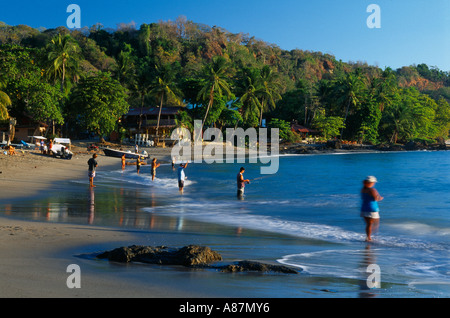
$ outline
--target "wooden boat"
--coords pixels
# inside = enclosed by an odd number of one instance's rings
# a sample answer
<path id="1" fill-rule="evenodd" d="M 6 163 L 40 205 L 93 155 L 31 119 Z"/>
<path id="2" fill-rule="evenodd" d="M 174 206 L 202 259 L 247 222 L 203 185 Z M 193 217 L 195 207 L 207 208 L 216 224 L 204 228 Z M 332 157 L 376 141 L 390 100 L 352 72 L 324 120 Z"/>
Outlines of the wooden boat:
<path id="1" fill-rule="evenodd" d="M 121 158 L 125 153 L 125 158 L 128 159 L 137 159 L 139 155 L 142 159 L 146 159 L 148 158 L 148 154 L 146 152 L 145 154 L 133 153 L 130 151 L 125 151 L 108 148 L 104 148 L 103 151 L 105 154 L 107 156 Z"/>

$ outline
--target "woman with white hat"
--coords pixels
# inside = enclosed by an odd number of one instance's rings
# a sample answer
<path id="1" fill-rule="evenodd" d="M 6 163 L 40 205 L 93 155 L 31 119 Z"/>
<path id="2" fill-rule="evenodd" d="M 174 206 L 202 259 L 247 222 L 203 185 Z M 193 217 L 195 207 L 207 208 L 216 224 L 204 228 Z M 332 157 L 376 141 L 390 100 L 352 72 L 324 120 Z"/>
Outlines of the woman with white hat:
<path id="1" fill-rule="evenodd" d="M 379 209 L 378 202 L 384 199 L 380 196 L 378 192 L 374 187 L 377 180 L 374 176 L 368 176 L 363 182 L 363 187 L 361 191 L 362 202 L 361 211 L 361 215 L 364 219 L 366 224 L 366 234 L 367 236 L 366 241 L 371 241 L 371 235 L 373 231 L 379 224 Z"/>

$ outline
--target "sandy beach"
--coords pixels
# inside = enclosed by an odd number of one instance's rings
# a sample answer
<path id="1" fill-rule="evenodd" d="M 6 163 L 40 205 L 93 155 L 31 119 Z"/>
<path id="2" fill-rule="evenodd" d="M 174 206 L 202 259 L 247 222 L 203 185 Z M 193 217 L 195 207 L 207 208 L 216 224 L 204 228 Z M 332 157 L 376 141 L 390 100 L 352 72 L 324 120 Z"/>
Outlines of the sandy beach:
<path id="1" fill-rule="evenodd" d="M 113 272 L 102 275 L 94 270 L 82 272 L 82 289 L 70 289 L 65 282 L 71 273 L 66 272 L 69 264 L 80 264 L 83 260 L 74 256 L 84 250 L 95 249 L 104 244 L 109 247 L 115 247 L 124 244 L 132 244 L 140 237 L 149 235 L 138 231 L 126 231 L 108 228 L 17 220 L 7 217 L 0 217 L 0 274 L 2 278 L 0 282 L 0 297 L 147 297 L 170 297 L 187 296 L 186 292 L 168 288 L 161 288 L 158 284 L 136 288 L 136 281 L 127 284 L 125 279 L 117 280 Z M 87 160 L 92 157 L 92 153 L 87 152 L 85 148 L 73 146 L 74 157 L 70 160 L 64 160 L 43 155 L 34 150 L 17 150 L 17 154 L 12 156 L 0 154 L 0 202 L 8 209 L 9 202 L 41 195 L 46 195 L 65 186 L 64 180 L 85 178 L 88 187 L 87 168 Z M 98 161 L 98 170 L 117 169 L 120 164 L 120 158 L 105 157 L 99 150 Z M 163 160 L 170 158 L 170 148 L 161 149 L 150 151 L 151 156 Z M 2 211 L 7 215 L 8 211 Z"/>
<path id="2" fill-rule="evenodd" d="M 64 160 L 41 154 L 39 150 L 16 150 L 16 155 L 11 156 L 0 153 L 0 181 L 2 185 L 2 190 L 0 193 L 0 200 L 9 200 L 23 197 L 27 197 L 42 194 L 46 191 L 50 191 L 52 186 L 58 183 L 58 187 L 65 185 L 57 181 L 71 180 L 78 178 L 86 178 L 88 184 L 87 170 L 88 170 L 87 162 L 94 152 L 90 152 L 86 150 L 87 142 L 80 142 L 72 145 L 72 152 L 75 154 L 71 160 Z M 105 156 L 101 150 L 98 150 L 98 170 L 111 169 L 121 167 L 120 158 L 109 157 Z M 164 148 L 146 148 L 152 158 L 156 158 L 162 162 L 169 162 L 171 149 Z M 134 151 L 134 147 L 124 147 L 125 150 L 130 150 Z M 134 160 L 126 160 L 131 163 Z"/>
<path id="3" fill-rule="evenodd" d="M 114 271 L 96 271 L 95 267 L 82 265 L 87 261 L 76 257 L 77 253 L 88 250 L 94 246 L 105 244 L 110 247 L 115 241 L 117 246 L 134 242 L 141 233 L 127 232 L 108 228 L 51 223 L 32 222 L 0 218 L 0 250 L 2 254 L 0 261 L 0 274 L 2 278 L 0 284 L 0 298 L 45 298 L 74 297 L 89 298 L 118 297 L 122 298 L 131 297 L 187 297 L 193 295 L 180 290 L 168 288 L 157 283 L 141 285 L 135 278 L 126 276 L 118 277 Z M 66 281 L 73 272 L 67 271 L 68 265 L 77 264 L 80 268 L 80 288 L 69 288 Z M 108 264 L 102 264 L 96 266 L 108 266 Z"/>

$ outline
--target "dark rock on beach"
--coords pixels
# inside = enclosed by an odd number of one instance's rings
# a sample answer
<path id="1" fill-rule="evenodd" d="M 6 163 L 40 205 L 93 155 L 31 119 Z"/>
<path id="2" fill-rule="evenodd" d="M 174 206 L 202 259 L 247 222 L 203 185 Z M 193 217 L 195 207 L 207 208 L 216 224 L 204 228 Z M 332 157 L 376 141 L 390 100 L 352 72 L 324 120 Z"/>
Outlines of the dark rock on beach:
<path id="1" fill-rule="evenodd" d="M 403 145 L 401 144 L 380 144 L 373 147 L 374 150 L 381 151 L 416 151 L 425 150 L 429 151 L 448 150 L 449 147 L 445 143 L 440 143 L 428 144 L 421 142 L 410 141 Z"/>
<path id="2" fill-rule="evenodd" d="M 210 264 L 222 260 L 222 256 L 217 252 L 212 250 L 208 247 L 193 245 L 186 246 L 181 248 L 171 248 L 164 246 L 155 247 L 149 246 L 141 246 L 133 245 L 126 247 L 120 247 L 97 255 L 96 257 L 100 259 L 107 259 L 111 261 L 126 263 L 135 262 L 164 265 L 180 265 L 195 268 L 215 269 L 224 272 L 270 272 L 292 274 L 297 274 L 298 272 L 286 266 L 266 264 L 254 261 L 240 261 L 234 264 L 222 265 L 212 265 Z"/>
<path id="3" fill-rule="evenodd" d="M 212 250 L 208 247 L 204 247 L 193 245 L 186 246 L 182 248 L 170 248 L 163 246 L 158 247 L 144 246 L 138 246 L 134 245 L 127 247 L 120 247 L 110 251 L 97 255 L 98 258 L 103 259 L 107 259 L 111 261 L 122 262 L 139 262 L 155 264 L 192 266 L 199 265 L 205 265 L 215 261 L 223 260 L 220 254 Z"/>
<path id="4" fill-rule="evenodd" d="M 404 145 L 405 150 L 413 151 L 418 150 L 447 150 L 447 145 L 446 147 L 445 140 L 443 143 L 438 141 L 439 142 L 432 144 L 427 144 L 419 142 L 415 142 L 413 141 L 409 142 Z"/>
<path id="5" fill-rule="evenodd" d="M 339 140 L 328 140 L 326 144 L 326 147 L 332 149 L 341 149 L 342 147 L 342 142 Z"/>
<path id="6" fill-rule="evenodd" d="M 379 144 L 375 146 L 374 147 L 373 149 L 377 151 L 404 151 L 405 149 L 403 145 L 397 144 Z"/>
<path id="7" fill-rule="evenodd" d="M 309 144 L 299 143 L 287 144 L 287 143 L 280 145 L 279 154 L 314 154 L 329 153 L 362 152 L 378 152 L 401 151 L 434 151 L 449 150 L 450 145 L 446 144 L 445 140 L 437 140 L 437 143 L 429 144 L 422 142 L 418 142 L 412 141 L 405 144 L 399 144 L 383 143 L 375 145 L 345 144 L 338 140 L 330 140 L 325 143 L 319 144 Z"/>
<path id="8" fill-rule="evenodd" d="M 220 271 L 225 272 L 243 272 L 247 271 L 266 272 L 271 272 L 291 274 L 297 274 L 297 271 L 285 266 L 280 265 L 276 265 L 266 264 L 254 261 L 240 261 L 235 264 L 225 265 L 226 266 L 217 267 Z"/>

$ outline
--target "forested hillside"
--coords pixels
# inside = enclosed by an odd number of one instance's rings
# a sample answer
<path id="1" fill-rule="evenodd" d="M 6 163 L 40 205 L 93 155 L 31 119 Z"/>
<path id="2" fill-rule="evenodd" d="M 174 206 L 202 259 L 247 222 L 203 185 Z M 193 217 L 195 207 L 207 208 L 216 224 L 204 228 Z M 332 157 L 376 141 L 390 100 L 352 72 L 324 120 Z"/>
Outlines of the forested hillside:
<path id="1" fill-rule="evenodd" d="M 233 34 L 219 27 L 199 24 L 180 17 L 175 21 L 161 22 L 141 25 L 123 24 L 113 31 L 98 25 L 78 30 L 58 29 L 38 30 L 24 25 L 10 26 L 0 23 L 0 115 L 4 119 L 25 112 L 37 120 L 56 123 L 66 135 L 85 129 L 104 136 L 120 128 L 118 120 L 130 107 L 155 106 L 186 106 L 179 116 L 177 123 L 191 129 L 194 118 L 204 120 L 204 127 L 258 127 L 266 120 L 269 126 L 284 127 L 294 121 L 301 125 L 319 130 L 323 138 L 337 138 L 368 143 L 393 142 L 406 142 L 412 140 L 431 140 L 448 137 L 450 126 L 450 73 L 424 64 L 405 66 L 396 70 L 384 69 L 361 62 L 344 62 L 331 55 L 299 49 L 288 51 L 243 33 Z M 285 139 L 294 140 L 299 137 L 285 130 Z"/>

